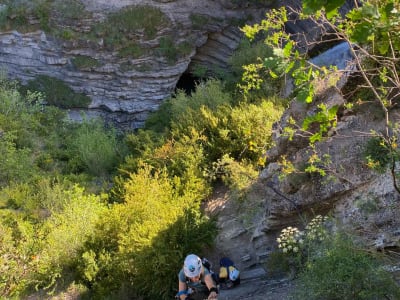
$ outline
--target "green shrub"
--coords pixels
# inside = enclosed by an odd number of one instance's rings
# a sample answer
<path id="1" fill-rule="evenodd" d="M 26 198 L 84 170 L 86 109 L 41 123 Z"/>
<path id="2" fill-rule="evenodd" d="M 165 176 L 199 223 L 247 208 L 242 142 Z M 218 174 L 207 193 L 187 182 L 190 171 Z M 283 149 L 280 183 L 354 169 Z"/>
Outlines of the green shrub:
<path id="1" fill-rule="evenodd" d="M 255 174 L 255 169 L 264 164 L 264 153 L 271 145 L 272 124 L 280 118 L 283 108 L 278 101 L 262 101 L 258 104 L 241 103 L 235 107 L 230 93 L 224 92 L 222 82 L 216 80 L 212 80 L 199 84 L 196 91 L 189 97 L 181 91 L 173 98 L 163 104 L 160 111 L 153 114 L 145 128 L 156 128 L 161 132 L 156 125 L 170 130 L 169 134 L 156 142 L 155 134 L 151 138 L 149 132 L 139 131 L 137 135 L 130 136 L 130 142 L 132 154 L 127 161 L 127 169 L 131 170 L 140 164 L 141 159 L 158 169 L 166 167 L 172 176 L 181 176 L 185 178 L 188 170 L 197 178 L 221 179 L 223 175 L 217 173 L 222 170 L 213 170 L 212 163 L 216 164 L 226 155 L 232 158 L 225 169 L 225 177 L 231 186 L 243 191 Z M 140 158 L 139 153 L 146 154 Z M 237 161 L 243 165 L 238 166 Z M 163 125 L 158 124 L 158 119 Z M 202 170 L 207 173 L 202 175 Z"/>
<path id="2" fill-rule="evenodd" d="M 0 212 L 0 298 L 5 299 L 20 299 L 23 294 L 25 289 L 32 283 L 30 276 L 37 257 L 35 256 L 38 248 L 38 241 L 35 235 L 35 228 L 34 224 L 15 213 L 8 210 L 2 209 Z"/>
<path id="3" fill-rule="evenodd" d="M 81 55 L 77 55 L 79 56 L 75 56 L 72 60 L 73 65 L 77 68 L 80 69 L 85 69 L 89 68 L 98 67 L 100 64 L 98 60 L 89 56 Z"/>
<path id="4" fill-rule="evenodd" d="M 139 45 L 131 43 L 127 43 L 125 46 L 118 51 L 118 56 L 122 58 L 126 58 L 129 57 L 134 58 L 138 58 L 142 56 L 145 52 L 143 48 Z M 129 68 L 132 69 L 132 68 L 133 67 Z"/>
<path id="5" fill-rule="evenodd" d="M 30 149 L 18 149 L 14 142 L 15 137 L 9 133 L 4 133 L 0 138 L 0 153 L 3 153 L 0 157 L 0 186 L 6 185 L 13 181 L 19 182 L 24 181 L 30 180 L 35 173 L 35 167 L 34 169 L 33 158 Z"/>
<path id="6" fill-rule="evenodd" d="M 123 144 L 118 141 L 116 131 L 111 128 L 107 129 L 102 121 L 97 119 L 89 120 L 78 125 L 76 129 L 70 137 L 67 147 L 71 149 L 72 153 L 70 154 L 72 159 L 71 164 L 75 162 L 91 175 L 99 176 L 103 176 L 110 173 L 119 164 L 121 157 L 125 154 L 123 150 Z"/>
<path id="7" fill-rule="evenodd" d="M 222 158 L 217 161 L 212 163 L 212 167 L 206 171 L 206 177 L 212 181 L 216 181 L 217 179 L 221 179 L 224 184 L 229 187 L 229 192 L 232 199 L 243 200 L 245 196 L 247 191 L 255 181 L 259 174 L 252 164 L 244 162 L 239 163 L 230 157 L 226 154 Z"/>
<path id="8" fill-rule="evenodd" d="M 191 186 L 185 187 L 178 178 L 171 179 L 166 172 L 159 172 L 148 166 L 144 166 L 135 173 L 131 173 L 129 178 L 124 183 L 123 188 L 125 192 L 121 203 L 115 203 L 109 212 L 101 218 L 102 222 L 98 224 L 86 249 L 83 253 L 81 267 L 82 280 L 91 286 L 94 298 L 112 293 L 117 294 L 120 289 L 131 290 L 131 295 L 140 294 L 146 298 L 169 299 L 174 296 L 173 287 L 176 288 L 176 277 L 171 275 L 171 271 L 178 272 L 181 264 L 181 260 L 187 251 L 200 251 L 203 246 L 211 243 L 216 232 L 215 227 L 211 221 L 203 218 L 197 211 L 203 194 Z"/>
<path id="9" fill-rule="evenodd" d="M 47 182 L 35 186 L 24 184 L 14 185 L 2 190 L 0 203 L 6 200 L 10 205 L 8 210 L 3 206 L 0 212 L 0 297 L 7 299 L 20 299 L 27 294 L 32 293 L 35 288 L 53 288 L 63 280 L 58 281 L 59 277 L 73 264 L 76 259 L 77 250 L 81 247 L 101 212 L 105 207 L 101 198 L 96 196 L 83 194 L 83 189 L 74 187 L 67 191 L 60 185 L 55 184 L 52 186 Z"/>
<path id="10" fill-rule="evenodd" d="M 337 234 L 328 239 L 327 238 L 317 252 L 308 260 L 304 269 L 298 276 L 298 287 L 294 295 L 294 299 L 324 299 L 328 300 L 339 299 L 349 300 L 368 299 L 398 299 L 400 296 L 400 289 L 391 276 L 382 267 L 382 260 L 380 260 L 378 255 L 374 255 L 352 242 L 350 237 L 341 234 Z"/>
<path id="11" fill-rule="evenodd" d="M 229 63 L 231 70 L 230 76 L 226 78 L 228 88 L 234 91 L 237 87 L 237 84 L 241 79 L 245 70 L 244 70 L 243 66 L 246 66 L 250 64 L 260 63 L 262 58 L 272 56 L 273 50 L 261 41 L 252 43 L 245 39 L 246 40 L 242 40 L 239 46 L 234 52 L 230 58 Z M 272 83 L 270 78 L 269 80 L 264 80 L 260 89 L 251 91 L 250 95 L 248 95 L 250 99 L 254 99 L 268 97 L 278 94 L 279 90 L 279 83 L 276 81 Z M 264 75 L 262 78 L 266 79 L 268 75 Z"/>
<path id="12" fill-rule="evenodd" d="M 45 75 L 39 75 L 34 79 L 29 81 L 23 89 L 26 91 L 28 90 L 33 91 L 39 91 L 43 93 L 45 102 L 48 104 L 53 105 L 63 108 L 87 108 L 91 101 L 90 97 L 87 96 L 82 93 L 76 93 L 65 83 L 62 80 Z"/>
<path id="13" fill-rule="evenodd" d="M 238 106 L 232 107 L 225 104 L 214 108 L 215 104 L 210 107 L 204 106 L 197 110 L 193 110 L 189 109 L 184 120 L 178 123 L 173 123 L 173 130 L 184 133 L 194 128 L 204 136 L 204 147 L 208 160 L 214 162 L 221 158 L 224 154 L 228 154 L 234 159 L 238 161 L 249 161 L 255 166 L 262 166 L 264 163 L 264 153 L 271 145 L 272 124 L 278 120 L 283 112 L 283 108 L 275 105 L 271 102 L 267 101 L 263 101 L 260 105 L 242 103 Z M 174 110 L 179 107 L 173 107 Z"/>
<path id="14" fill-rule="evenodd" d="M 52 6 L 57 12 L 58 22 L 61 18 L 64 22 L 68 20 L 71 21 L 81 20 L 87 17 L 88 12 L 86 11 L 85 6 L 82 2 L 81 0 L 53 0 Z"/>
<path id="15" fill-rule="evenodd" d="M 62 196 L 55 210 L 50 210 L 50 216 L 41 228 L 38 234 L 42 239 L 40 244 L 41 248 L 37 254 L 39 258 L 34 270 L 33 279 L 37 288 L 50 289 L 56 288 L 58 284 L 62 284 L 63 280 L 57 280 L 64 277 L 66 271 L 71 272 L 70 267 L 76 264 L 80 250 L 93 230 L 103 212 L 106 208 L 104 201 L 100 196 L 90 195 L 86 195 L 82 187 L 75 186 L 69 190 L 62 192 Z"/>
<path id="16" fill-rule="evenodd" d="M 14 29 L 24 32 L 33 31 L 39 28 L 37 25 L 29 22 L 29 18 L 36 18 L 39 22 L 40 28 L 46 31 L 50 30 L 49 24 L 50 4 L 50 0 L 21 0 L 17 1 L 13 0 L 5 0 L 1 2 L 6 6 L 2 10 L 0 14 L 0 26 L 3 30 L 7 30 Z"/>
<path id="17" fill-rule="evenodd" d="M 216 80 L 209 80 L 209 81 L 200 83 L 196 88 L 196 91 L 189 96 L 186 95 L 183 91 L 179 91 L 175 97 L 171 99 L 169 104 L 170 106 L 169 111 L 171 115 L 170 119 L 173 124 L 183 132 L 185 128 L 190 128 L 190 126 L 199 127 L 203 124 L 198 124 L 199 120 L 199 114 L 201 107 L 206 107 L 211 111 L 215 111 L 220 105 L 230 105 L 233 101 L 231 95 L 223 90 L 223 82 Z"/>
<path id="18" fill-rule="evenodd" d="M 365 146 L 363 154 L 365 160 L 370 168 L 377 171 L 382 173 L 386 170 L 388 166 L 392 161 L 392 153 L 389 145 L 381 138 L 377 137 L 372 137 L 374 138 L 369 139 Z"/>
<path id="19" fill-rule="evenodd" d="M 156 37 L 158 30 L 168 26 L 170 22 L 167 16 L 158 8 L 145 5 L 137 5 L 123 8 L 117 12 L 111 13 L 103 23 L 95 25 L 93 29 L 95 35 L 104 37 L 106 46 L 114 49 L 123 47 L 132 40 L 136 36 L 138 40 L 142 34 L 147 39 L 152 39 Z"/>

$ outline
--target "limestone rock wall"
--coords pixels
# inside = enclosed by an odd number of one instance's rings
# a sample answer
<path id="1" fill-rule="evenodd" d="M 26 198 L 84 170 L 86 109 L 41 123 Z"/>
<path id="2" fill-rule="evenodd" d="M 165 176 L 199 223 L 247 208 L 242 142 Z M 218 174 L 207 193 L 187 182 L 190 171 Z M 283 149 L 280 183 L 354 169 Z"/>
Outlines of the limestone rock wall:
<path id="1" fill-rule="evenodd" d="M 84 6 L 85 13 L 81 12 L 81 19 L 75 19 L 60 12 L 54 12 L 52 25 L 59 30 L 73 32 L 75 38 L 57 38 L 40 30 L 22 33 L 14 30 L 0 32 L 0 67 L 12 78 L 18 79 L 25 83 L 39 75 L 44 75 L 61 79 L 76 92 L 86 94 L 92 99 L 86 111 L 88 115 L 103 115 L 129 128 L 136 128 L 142 125 L 149 112 L 157 109 L 161 102 L 173 93 L 177 82 L 183 73 L 197 64 L 210 67 L 226 68 L 228 58 L 237 46 L 241 37 L 237 22 L 251 18 L 257 21 L 269 6 L 257 7 L 234 5 L 232 1 L 191 0 L 161 1 L 139 0 L 86 0 L 81 2 Z M 94 24 L 104 21 L 109 14 L 137 5 L 146 5 L 159 8 L 168 20 L 168 26 L 159 29 L 154 37 L 146 38 L 142 32 L 138 32 L 130 39 L 134 39 L 140 53 L 137 57 L 121 57 L 116 49 L 107 47 L 105 40 L 109 37 L 100 36 L 88 37 Z M 160 51 L 160 45 L 165 37 L 177 44 L 186 42 L 184 52 L 176 56 L 172 62 Z M 91 57 L 97 61 L 99 65 L 77 69 L 72 60 L 79 56 Z M 78 118 L 81 110 L 71 108 L 71 116 Z M 167 44 L 162 50 L 168 53 L 172 46 Z"/>
<path id="2" fill-rule="evenodd" d="M 283 154 L 298 167 L 304 164 L 313 151 L 301 137 L 290 141 L 280 130 L 280 125 L 284 125 L 290 116 L 297 120 L 302 118 L 315 109 L 317 104 L 323 102 L 329 107 L 336 104 L 343 104 L 343 98 L 335 88 L 324 92 L 316 103 L 310 105 L 300 104 L 295 100 L 282 118 L 276 129 L 274 138 L 277 146 L 268 152 L 270 162 L 267 168 L 262 172 L 257 185 L 262 192 L 264 216 L 258 218 L 258 224 L 255 229 L 251 231 L 254 256 L 259 261 L 263 261 L 259 253 L 265 253 L 277 247 L 275 239 L 283 228 L 290 226 L 297 226 L 303 230 L 305 219 L 311 220 L 317 214 L 333 216 L 338 225 L 343 226 L 360 237 L 373 249 L 381 249 L 385 248 L 400 249 L 400 194 L 396 191 L 390 169 L 381 174 L 368 168 L 364 156 L 365 146 L 371 137 L 370 133 L 373 129 L 378 132 L 383 131 L 385 127 L 383 118 L 377 112 L 380 108 L 367 105 L 356 112 L 349 110 L 343 111 L 338 120 L 337 128 L 330 133 L 330 137 L 324 141 L 316 144 L 316 150 L 320 153 L 329 154 L 329 163 L 324 166 L 327 176 L 299 174 L 288 175 L 284 180 L 277 179 L 283 170 L 277 159 Z M 392 123 L 400 122 L 399 109 L 391 112 Z M 397 166 L 395 172 L 400 171 L 400 166 Z"/>

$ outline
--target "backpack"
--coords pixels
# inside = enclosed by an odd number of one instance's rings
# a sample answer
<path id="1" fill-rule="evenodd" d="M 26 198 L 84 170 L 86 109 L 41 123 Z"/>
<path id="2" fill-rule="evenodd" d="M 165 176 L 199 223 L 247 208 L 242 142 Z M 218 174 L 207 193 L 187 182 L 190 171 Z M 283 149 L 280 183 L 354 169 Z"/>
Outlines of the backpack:
<path id="1" fill-rule="evenodd" d="M 221 283 L 225 283 L 226 287 L 226 288 L 230 288 L 236 285 L 240 284 L 240 278 L 239 274 L 240 274 L 239 270 L 237 269 L 234 262 L 228 257 L 224 257 L 220 259 L 220 265 L 219 280 Z M 229 279 L 229 274 L 231 270 L 236 270 L 238 278 L 233 281 Z"/>

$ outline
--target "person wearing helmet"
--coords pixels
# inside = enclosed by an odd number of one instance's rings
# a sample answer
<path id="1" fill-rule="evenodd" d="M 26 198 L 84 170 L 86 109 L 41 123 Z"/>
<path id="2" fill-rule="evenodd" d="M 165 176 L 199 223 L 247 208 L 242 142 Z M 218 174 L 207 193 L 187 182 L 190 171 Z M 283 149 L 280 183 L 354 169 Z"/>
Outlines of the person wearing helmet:
<path id="1" fill-rule="evenodd" d="M 177 298 L 181 300 L 194 300 L 213 299 L 217 299 L 218 290 L 209 270 L 204 266 L 201 259 L 196 254 L 190 254 L 185 258 L 183 267 L 180 271 L 178 275 L 179 282 L 178 289 Z"/>

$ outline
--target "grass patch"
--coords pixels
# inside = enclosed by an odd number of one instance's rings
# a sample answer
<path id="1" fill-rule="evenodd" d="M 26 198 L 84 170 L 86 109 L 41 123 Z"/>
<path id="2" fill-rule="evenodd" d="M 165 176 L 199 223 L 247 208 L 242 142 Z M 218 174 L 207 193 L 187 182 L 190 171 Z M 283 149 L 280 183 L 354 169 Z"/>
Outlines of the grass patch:
<path id="1" fill-rule="evenodd" d="M 3 6 L 0 12 L 0 30 L 10 30 L 14 29 L 23 32 L 27 32 L 37 30 L 38 28 L 42 29 L 46 31 L 50 31 L 49 21 L 50 11 L 50 0 L 23 0 L 19 1 L 11 0 L 5 0 L 0 2 Z M 30 22 L 31 19 L 39 21 L 37 22 Z"/>
<path id="2" fill-rule="evenodd" d="M 181 57 L 187 56 L 192 51 L 192 47 L 190 43 L 186 41 L 179 43 L 175 43 L 175 42 L 171 36 L 165 36 L 160 38 L 159 49 L 158 47 L 157 51 L 159 55 L 164 56 L 169 64 L 173 64 Z"/>
<path id="3" fill-rule="evenodd" d="M 118 56 L 122 58 L 126 57 L 137 58 L 141 57 L 145 52 L 144 51 L 139 45 L 135 44 L 130 44 L 123 48 L 118 51 Z"/>
<path id="4" fill-rule="evenodd" d="M 72 59 L 72 62 L 75 67 L 81 70 L 84 69 L 96 67 L 100 66 L 100 65 L 99 61 L 89 56 L 82 55 L 78 55 Z"/>
<path id="5" fill-rule="evenodd" d="M 131 42 L 133 40 L 143 37 L 146 39 L 152 39 L 156 37 L 158 31 L 164 27 L 168 27 L 170 22 L 166 15 L 158 8 L 145 5 L 135 5 L 121 10 L 115 13 L 110 14 L 106 21 L 97 25 L 93 30 L 96 35 L 104 37 L 105 45 L 114 49 L 125 47 L 127 43 Z"/>
<path id="6" fill-rule="evenodd" d="M 83 18 L 87 17 L 88 13 L 85 9 L 85 5 L 79 0 L 55 0 L 53 4 L 53 8 L 58 12 L 60 13 L 59 17 L 60 17 L 64 20 L 79 20 Z"/>

